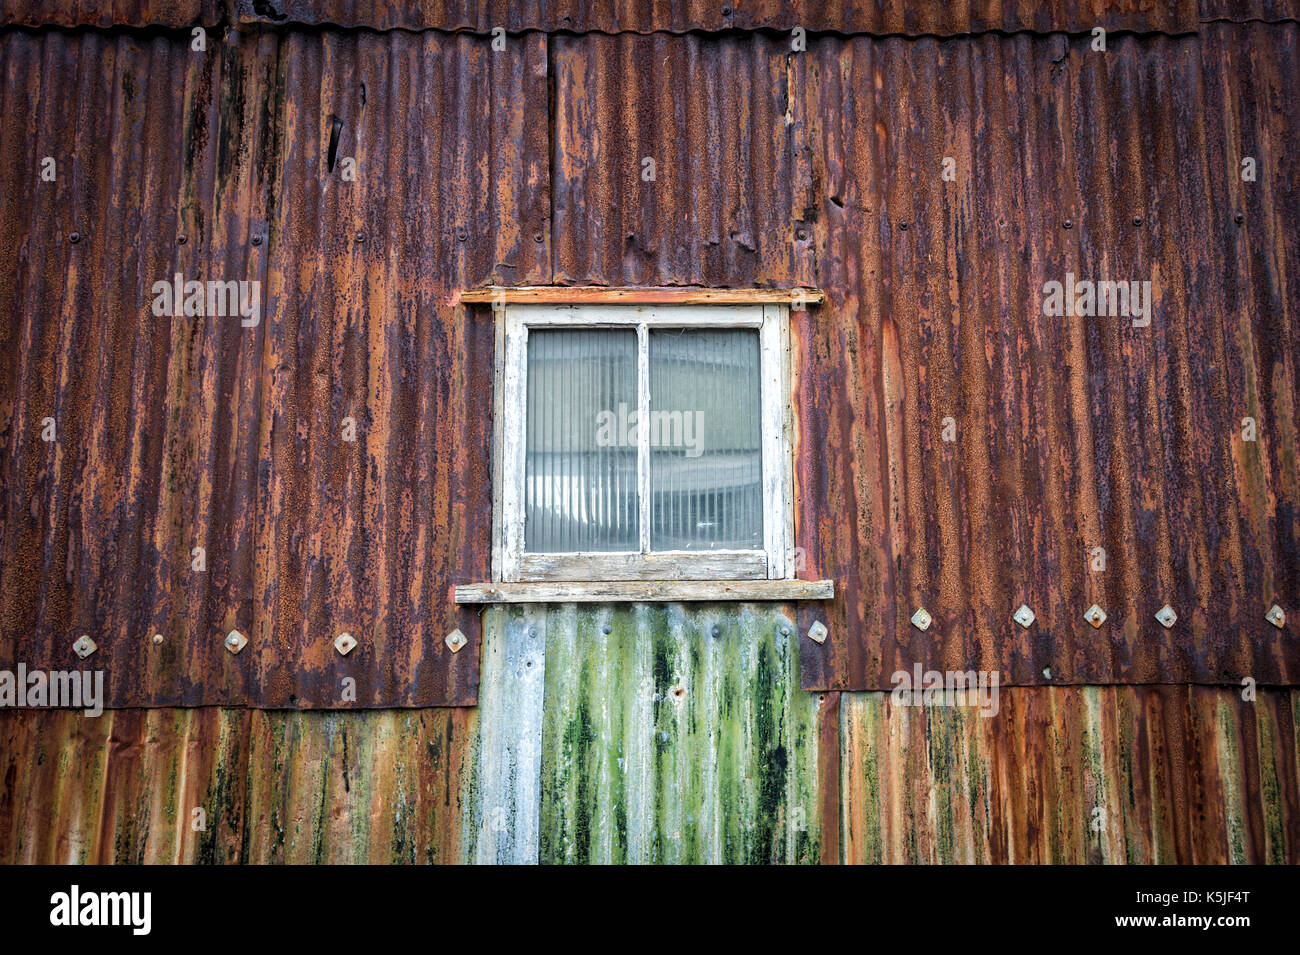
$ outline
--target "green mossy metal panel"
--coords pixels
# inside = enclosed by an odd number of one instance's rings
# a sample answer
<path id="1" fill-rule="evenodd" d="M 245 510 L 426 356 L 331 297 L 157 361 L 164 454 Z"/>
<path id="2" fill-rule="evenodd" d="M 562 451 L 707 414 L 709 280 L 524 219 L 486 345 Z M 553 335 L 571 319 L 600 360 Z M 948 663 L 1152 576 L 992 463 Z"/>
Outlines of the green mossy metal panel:
<path id="1" fill-rule="evenodd" d="M 548 612 L 541 766 L 540 860 L 545 863 L 722 863 L 817 862 L 820 854 L 819 711 L 821 695 L 800 690 L 796 632 L 778 607 L 659 604 L 587 607 L 555 606 Z"/>

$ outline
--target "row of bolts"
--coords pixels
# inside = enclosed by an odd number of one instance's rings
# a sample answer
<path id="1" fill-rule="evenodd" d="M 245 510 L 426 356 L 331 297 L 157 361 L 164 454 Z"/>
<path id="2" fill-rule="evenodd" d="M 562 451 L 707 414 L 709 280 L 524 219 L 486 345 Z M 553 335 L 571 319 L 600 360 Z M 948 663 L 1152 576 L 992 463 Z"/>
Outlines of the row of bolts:
<path id="1" fill-rule="evenodd" d="M 238 654 L 249 642 L 239 630 L 231 630 L 223 642 L 225 648 L 233 654 Z M 74 651 L 83 659 L 94 653 L 98 645 L 86 634 L 82 634 L 73 644 Z M 342 632 L 333 640 L 336 651 L 345 656 L 358 645 L 356 640 L 349 632 Z M 1167 629 L 1174 627 L 1178 617 L 1174 609 L 1165 603 L 1155 615 L 1155 619 Z M 928 631 L 934 619 L 925 608 L 921 606 L 911 617 L 911 623 L 921 631 Z M 1279 605 L 1273 604 L 1264 616 L 1265 621 L 1280 629 L 1286 625 L 1286 615 Z M 1027 605 L 1022 604 L 1013 615 L 1014 621 L 1027 630 L 1035 621 L 1035 615 Z M 1084 614 L 1085 620 L 1095 628 L 1100 628 L 1108 617 L 1100 606 L 1094 604 Z M 467 639 L 458 628 L 447 635 L 444 641 L 454 654 L 467 644 Z M 827 628 L 819 620 L 809 627 L 808 636 L 817 643 L 824 643 L 828 633 Z M 162 633 L 155 633 L 152 641 L 160 645 L 163 641 Z M 711 636 L 718 637 L 721 633 L 720 628 L 714 625 Z M 611 633 L 611 626 L 605 625 L 601 630 L 606 634 Z M 781 632 L 788 636 L 790 632 L 789 627 L 783 627 Z"/>

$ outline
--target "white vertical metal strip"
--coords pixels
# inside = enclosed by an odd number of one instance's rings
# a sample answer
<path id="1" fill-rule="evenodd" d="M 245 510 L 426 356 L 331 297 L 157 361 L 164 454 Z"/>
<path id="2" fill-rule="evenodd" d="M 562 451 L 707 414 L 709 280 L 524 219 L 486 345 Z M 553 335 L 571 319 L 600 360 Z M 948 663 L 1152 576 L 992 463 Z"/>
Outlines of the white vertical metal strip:
<path id="1" fill-rule="evenodd" d="M 650 549 L 650 516 L 651 512 L 649 467 L 650 463 L 650 415 L 648 327 L 643 323 L 638 326 L 638 404 L 637 423 L 638 445 L 638 480 L 640 553 L 647 554 Z"/>
<path id="2" fill-rule="evenodd" d="M 787 553 L 785 504 L 786 500 L 786 471 L 783 448 L 785 444 L 784 379 L 781 367 L 783 350 L 780 329 L 781 310 L 779 306 L 767 305 L 763 307 L 763 324 L 760 332 L 761 348 L 761 396 L 763 492 L 763 538 L 767 559 L 769 580 L 786 578 Z"/>
<path id="3" fill-rule="evenodd" d="M 535 864 L 539 857 L 541 764 L 547 605 L 492 607 L 484 616 L 479 704 L 480 733 L 474 784 L 473 812 L 467 815 L 473 831 L 466 833 L 473 848 L 471 858 L 482 864 Z"/>

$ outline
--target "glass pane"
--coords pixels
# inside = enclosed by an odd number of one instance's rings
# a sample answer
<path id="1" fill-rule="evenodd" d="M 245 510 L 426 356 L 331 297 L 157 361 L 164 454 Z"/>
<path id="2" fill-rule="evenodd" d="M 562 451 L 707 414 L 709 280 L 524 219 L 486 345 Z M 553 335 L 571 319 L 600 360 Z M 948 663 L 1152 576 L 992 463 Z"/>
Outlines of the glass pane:
<path id="1" fill-rule="evenodd" d="M 763 545 L 759 345 L 757 330 L 651 330 L 649 341 L 650 419 L 651 550 L 761 549 Z"/>
<path id="2" fill-rule="evenodd" d="M 528 340 L 525 551 L 539 553 L 639 550 L 635 416 L 637 407 L 637 336 L 634 330 L 530 329 Z"/>

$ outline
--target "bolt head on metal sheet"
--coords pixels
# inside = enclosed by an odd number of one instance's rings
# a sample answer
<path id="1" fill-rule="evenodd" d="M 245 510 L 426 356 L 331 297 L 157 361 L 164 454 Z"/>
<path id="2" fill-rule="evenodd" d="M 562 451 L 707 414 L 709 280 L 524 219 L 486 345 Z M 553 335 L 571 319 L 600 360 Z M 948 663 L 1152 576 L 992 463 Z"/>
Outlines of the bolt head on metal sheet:
<path id="1" fill-rule="evenodd" d="M 824 624 L 819 621 L 815 621 L 810 627 L 808 631 L 808 635 L 811 640 L 820 644 L 824 643 L 828 635 L 828 631 Z"/>
<path id="2" fill-rule="evenodd" d="M 1097 604 L 1093 604 L 1084 614 L 1086 620 L 1095 628 L 1099 628 L 1105 621 L 1108 618 L 1104 611 Z"/>
<path id="3" fill-rule="evenodd" d="M 1166 603 L 1155 615 L 1157 620 L 1166 628 L 1172 628 L 1178 619 L 1176 612 Z"/>
<path id="4" fill-rule="evenodd" d="M 232 630 L 225 639 L 224 644 L 225 648 L 232 654 L 238 654 L 248 643 L 247 639 L 242 633 L 237 630 Z"/>
<path id="5" fill-rule="evenodd" d="M 911 617 L 911 623 L 923 632 L 928 630 L 932 622 L 932 618 L 928 611 L 922 607 L 917 610 Z"/>
<path id="6" fill-rule="evenodd" d="M 73 643 L 73 649 L 82 660 L 95 652 L 97 648 L 97 644 L 87 635 L 83 634 Z"/>
<path id="7" fill-rule="evenodd" d="M 358 645 L 356 640 L 349 632 L 342 632 L 336 638 L 334 642 L 334 646 L 338 653 L 345 656 Z"/>
<path id="8" fill-rule="evenodd" d="M 455 629 L 445 637 L 445 643 L 454 653 L 460 650 L 468 642 L 464 635 L 459 629 Z"/>
<path id="9" fill-rule="evenodd" d="M 1265 616 L 1265 619 L 1277 628 L 1281 628 L 1285 626 L 1286 618 L 1284 611 L 1278 604 L 1273 604 Z"/>
<path id="10" fill-rule="evenodd" d="M 1026 605 L 1022 604 L 1015 612 L 1014 616 L 1014 620 L 1024 628 L 1028 628 L 1035 622 L 1035 616 L 1032 610 Z"/>

